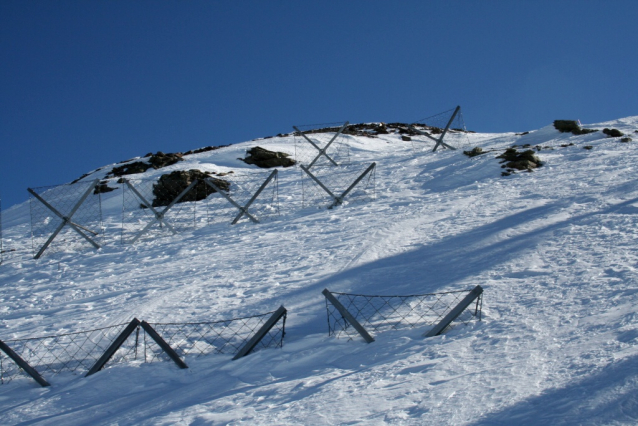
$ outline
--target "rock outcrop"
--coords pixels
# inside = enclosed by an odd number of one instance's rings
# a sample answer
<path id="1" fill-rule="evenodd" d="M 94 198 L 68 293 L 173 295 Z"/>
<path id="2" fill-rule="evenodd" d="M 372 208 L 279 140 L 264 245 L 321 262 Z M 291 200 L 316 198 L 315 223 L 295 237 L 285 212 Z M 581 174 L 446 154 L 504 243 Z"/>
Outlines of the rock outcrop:
<path id="1" fill-rule="evenodd" d="M 279 152 L 273 152 L 257 146 L 250 149 L 247 153 L 247 157 L 241 160 L 248 164 L 255 165 L 261 168 L 284 167 L 290 167 L 295 165 L 296 163 L 293 159 L 289 158 L 290 154 Z"/>

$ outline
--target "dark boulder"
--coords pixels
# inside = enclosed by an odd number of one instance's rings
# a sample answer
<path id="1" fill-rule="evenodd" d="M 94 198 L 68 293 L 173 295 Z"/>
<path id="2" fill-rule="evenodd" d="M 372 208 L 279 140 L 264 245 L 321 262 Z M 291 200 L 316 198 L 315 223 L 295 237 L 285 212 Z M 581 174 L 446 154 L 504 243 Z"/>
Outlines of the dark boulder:
<path id="1" fill-rule="evenodd" d="M 534 169 L 542 166 L 542 162 L 535 154 L 535 150 L 527 150 L 519 153 L 515 148 L 509 148 L 503 153 L 495 158 L 502 158 L 508 170 L 526 170 L 530 171 Z"/>
<path id="2" fill-rule="evenodd" d="M 556 130 L 562 133 L 572 133 L 580 131 L 580 127 L 577 121 L 573 120 L 554 120 L 553 124 Z"/>
<path id="3" fill-rule="evenodd" d="M 611 128 L 613 129 L 605 128 L 603 129 L 603 133 L 609 136 L 610 137 L 622 137 L 624 134 L 617 129 Z"/>
<path id="4" fill-rule="evenodd" d="M 481 147 L 476 147 L 469 151 L 463 151 L 464 154 L 470 157 L 472 157 L 480 155 L 485 153 Z"/>
<path id="5" fill-rule="evenodd" d="M 595 132 L 599 130 L 593 129 L 581 128 L 577 121 L 571 120 L 555 120 L 553 124 L 556 129 L 562 133 L 570 132 L 575 135 L 582 135 Z"/>
<path id="6" fill-rule="evenodd" d="M 104 180 L 99 182 L 97 186 L 94 188 L 94 192 L 93 193 L 97 195 L 97 194 L 106 193 L 116 190 L 116 188 L 113 188 L 108 186 L 108 180 Z"/>
<path id="7" fill-rule="evenodd" d="M 193 188 L 181 198 L 179 202 L 186 202 L 199 201 L 205 199 L 211 194 L 217 192 L 214 188 L 204 182 L 204 179 L 210 178 L 217 187 L 224 191 L 230 190 L 230 182 L 225 180 L 211 177 L 211 173 L 193 169 L 187 171 L 185 170 L 175 171 L 161 176 L 156 184 L 153 185 L 153 193 L 155 197 L 152 203 L 153 207 L 166 206 L 170 204 L 183 191 L 194 181 L 198 181 Z"/>
<path id="8" fill-rule="evenodd" d="M 152 167 L 149 163 L 143 162 L 138 161 L 133 163 L 115 167 L 112 170 L 107 176 L 115 176 L 119 177 L 121 176 L 133 174 L 142 173 Z"/>
<path id="9" fill-rule="evenodd" d="M 261 168 L 284 167 L 290 167 L 296 164 L 296 162 L 290 158 L 289 154 L 281 152 L 273 152 L 257 146 L 250 149 L 247 153 L 246 159 L 239 159 L 245 162 L 245 163 L 255 165 Z"/>
<path id="10" fill-rule="evenodd" d="M 182 154 L 178 153 L 173 154 L 173 153 L 166 154 L 160 151 L 153 155 L 152 154 L 148 160 L 148 162 L 156 169 L 172 165 L 180 161 L 183 161 Z"/>

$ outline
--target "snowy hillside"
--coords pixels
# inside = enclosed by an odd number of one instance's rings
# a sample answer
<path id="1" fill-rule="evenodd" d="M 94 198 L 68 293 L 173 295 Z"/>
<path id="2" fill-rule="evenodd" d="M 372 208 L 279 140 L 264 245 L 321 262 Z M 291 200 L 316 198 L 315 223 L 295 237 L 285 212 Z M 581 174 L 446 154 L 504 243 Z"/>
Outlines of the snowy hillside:
<path id="1" fill-rule="evenodd" d="M 638 116 L 609 122 L 583 125 L 592 129 L 616 128 L 635 141 L 624 143 L 601 132 L 579 135 L 558 132 L 552 125 L 526 134 L 452 133 L 449 137 L 490 152 L 470 158 L 458 150 L 431 150 L 434 143 L 422 136 L 406 142 L 396 133 L 362 136 L 344 135 L 352 165 L 362 168 L 376 161 L 374 193 L 330 210 L 304 204 L 299 166 L 278 169 L 278 213 L 256 225 L 247 220 L 231 226 L 230 219 L 146 238 L 134 244 L 121 244 L 123 186 L 112 179 L 115 190 L 101 195 L 105 231 L 101 250 L 56 245 L 39 260 L 33 260 L 29 203 L 2 211 L 4 259 L 0 269 L 0 340 L 51 335 L 126 323 L 135 317 L 150 322 L 192 322 L 240 317 L 269 312 L 284 304 L 288 311 L 283 348 L 264 349 L 232 362 L 229 354 L 186 359 L 190 368 L 181 370 L 170 362 L 114 364 L 88 378 L 68 373 L 50 377 L 51 386 L 43 388 L 26 376 L 0 386 L 0 424 L 170 425 L 175 424 L 363 424 L 432 425 L 579 424 L 636 424 L 638 420 L 638 187 L 635 182 L 638 160 Z M 482 321 L 459 326 L 440 336 L 424 339 L 420 328 L 383 332 L 370 344 L 328 336 L 323 290 L 374 295 L 407 295 L 467 289 L 480 284 L 484 290 Z M 294 136 L 284 136 L 246 142 L 182 157 L 184 161 L 140 175 L 151 179 L 172 170 L 196 169 L 217 173 L 251 174 L 269 172 L 239 161 L 252 146 L 296 155 Z M 532 172 L 519 171 L 503 177 L 499 155 L 512 146 L 533 148 L 544 165 Z M 83 181 L 105 177 L 113 165 L 84 176 Z"/>

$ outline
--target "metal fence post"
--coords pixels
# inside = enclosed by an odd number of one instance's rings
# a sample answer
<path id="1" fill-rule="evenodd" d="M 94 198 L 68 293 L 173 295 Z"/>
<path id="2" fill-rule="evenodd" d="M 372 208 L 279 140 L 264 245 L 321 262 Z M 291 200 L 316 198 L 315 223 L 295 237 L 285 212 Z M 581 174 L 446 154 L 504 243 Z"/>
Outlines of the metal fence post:
<path id="1" fill-rule="evenodd" d="M 48 247 L 63 228 L 67 225 L 77 232 L 81 236 L 97 249 L 101 248 L 97 243 L 80 230 L 80 228 L 93 234 L 98 235 L 96 232 L 74 223 L 71 220 L 73 216 L 88 196 L 92 193 L 99 182 L 99 179 L 95 179 L 75 205 L 66 217 L 61 213 L 31 188 L 27 188 L 28 192 L 32 195 L 63 221 L 52 234 L 34 257 L 34 259 L 38 259 Z"/>
<path id="2" fill-rule="evenodd" d="M 21 368 L 30 376 L 43 387 L 51 386 L 33 367 L 32 367 L 17 354 L 7 345 L 2 341 L 0 339 L 0 349 L 8 356 Z"/>
<path id="3" fill-rule="evenodd" d="M 154 330 L 152 326 L 145 321 L 141 321 L 141 326 L 150 337 L 159 345 L 161 349 L 165 351 L 170 358 L 181 368 L 184 369 L 188 368 L 188 366 L 161 336 Z"/>
<path id="4" fill-rule="evenodd" d="M 448 131 L 454 119 L 460 110 L 461 106 L 457 106 L 447 124 L 444 130 L 439 138 L 435 138 L 427 133 L 424 132 L 417 129 L 411 125 L 408 126 L 411 130 L 436 142 L 435 146 L 432 152 L 435 152 L 440 145 L 452 150 L 456 150 L 456 148 L 450 145 L 443 142 L 443 139 Z"/>
<path id="5" fill-rule="evenodd" d="M 295 126 L 292 127 L 308 142 L 320 152 L 311 162 L 308 166 L 309 170 L 323 154 L 334 166 L 340 165 L 330 157 L 326 152 L 330 146 L 345 129 L 349 124 L 347 120 L 342 126 L 326 145 L 324 148 L 320 148 L 316 143 L 309 138 L 300 130 Z"/>
<path id="6" fill-rule="evenodd" d="M 474 289 L 451 310 L 437 325 L 424 335 L 424 337 L 432 337 L 438 335 L 443 332 L 447 326 L 459 316 L 474 300 L 482 295 L 483 291 L 482 287 L 478 284 Z"/>
<path id="7" fill-rule="evenodd" d="M 350 323 L 355 329 L 364 339 L 368 343 L 374 342 L 374 339 L 365 329 L 336 298 L 332 295 L 328 289 L 324 289 L 322 293 L 329 302 L 337 309 L 344 319 Z"/>
<path id="8" fill-rule="evenodd" d="M 255 347 L 281 318 L 287 314 L 287 310 L 286 310 L 283 305 L 278 308 L 268 320 L 255 334 L 238 352 L 233 358 L 234 361 L 249 354 Z M 282 331 L 282 340 L 284 335 L 286 331 Z"/>
<path id="9" fill-rule="evenodd" d="M 104 366 L 112 357 L 115 353 L 128 338 L 137 328 L 140 324 L 140 321 L 136 318 L 134 318 L 114 341 L 88 372 L 85 376 L 85 378 L 101 370 Z"/>

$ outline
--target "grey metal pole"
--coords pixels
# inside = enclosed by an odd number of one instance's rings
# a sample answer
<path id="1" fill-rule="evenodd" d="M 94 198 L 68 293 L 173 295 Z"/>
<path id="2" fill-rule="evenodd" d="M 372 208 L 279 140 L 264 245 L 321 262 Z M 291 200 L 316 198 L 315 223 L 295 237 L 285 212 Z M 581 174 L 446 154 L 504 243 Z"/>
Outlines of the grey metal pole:
<path id="1" fill-rule="evenodd" d="M 278 175 L 278 171 L 276 168 L 268 177 L 265 181 L 251 198 L 248 202 L 241 210 L 239 214 L 234 219 L 231 224 L 236 224 L 239 219 L 248 211 L 248 209 L 270 182 L 274 177 Z M 259 223 L 259 221 L 256 222 Z"/>
<path id="2" fill-rule="evenodd" d="M 74 225 L 71 221 L 72 216 L 74 215 L 81 205 L 99 182 L 99 179 L 95 179 L 92 183 L 90 187 L 84 192 L 82 196 L 74 206 L 67 217 L 61 213 L 31 188 L 27 188 L 28 192 L 31 194 L 62 220 L 62 222 L 56 229 L 45 243 L 34 257 L 34 259 L 39 259 L 40 257 L 52 242 L 65 225 L 68 225 L 97 249 L 101 246 L 95 242 L 85 234 L 81 232 L 79 228 Z"/>
<path id="3" fill-rule="evenodd" d="M 368 173 L 376 167 L 376 162 L 373 162 L 351 185 L 344 191 L 340 197 L 338 197 L 332 205 L 328 207 L 330 209 L 342 203 L 344 198 Z"/>
<path id="4" fill-rule="evenodd" d="M 312 162 L 308 165 L 308 169 L 310 169 L 321 156 L 322 155 L 323 155 L 327 158 L 336 166 L 338 166 L 338 164 L 327 154 L 327 150 L 330 146 L 343 131 L 349 124 L 348 120 L 344 124 L 326 145 L 322 150 L 321 148 L 319 153 Z"/>
<path id="5" fill-rule="evenodd" d="M 326 192 L 335 200 L 338 198 L 320 181 L 320 180 L 310 172 L 307 168 L 302 165 L 300 165 L 301 169 L 314 181 Z"/>
<path id="6" fill-rule="evenodd" d="M 279 320 L 283 316 L 287 313 L 287 311 L 282 304 L 271 316 L 268 320 L 256 333 L 239 351 L 233 358 L 234 361 L 249 354 L 254 348 L 272 328 Z"/>
<path id="7" fill-rule="evenodd" d="M 482 286 L 477 285 L 474 289 L 451 310 L 437 325 L 424 335 L 424 337 L 432 337 L 442 333 L 444 329 L 462 313 L 477 297 L 480 297 L 483 292 Z"/>
<path id="8" fill-rule="evenodd" d="M 244 211 L 244 208 L 236 202 L 227 194 L 223 191 L 208 178 L 206 177 L 205 182 L 219 193 L 228 201 L 234 206 L 239 209 L 242 214 L 246 214 L 254 223 L 260 223 L 253 215 L 246 211 Z"/>
<path id="9" fill-rule="evenodd" d="M 460 109 L 460 106 L 457 106 L 451 117 L 448 122 L 438 142 L 435 146 L 433 150 L 434 153 L 440 144 L 442 144 L 446 147 L 452 150 L 456 150 L 457 149 L 445 143 L 444 144 L 443 139 L 448 131 L 450 126 Z"/>
<path id="10" fill-rule="evenodd" d="M 346 321 L 348 321 L 355 329 L 364 339 L 368 343 L 374 342 L 374 339 L 365 329 L 349 312 L 330 292 L 328 289 L 324 289 L 322 293 L 329 302 L 336 308 Z"/>

